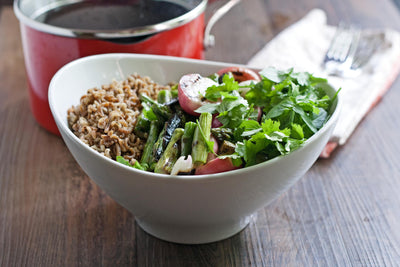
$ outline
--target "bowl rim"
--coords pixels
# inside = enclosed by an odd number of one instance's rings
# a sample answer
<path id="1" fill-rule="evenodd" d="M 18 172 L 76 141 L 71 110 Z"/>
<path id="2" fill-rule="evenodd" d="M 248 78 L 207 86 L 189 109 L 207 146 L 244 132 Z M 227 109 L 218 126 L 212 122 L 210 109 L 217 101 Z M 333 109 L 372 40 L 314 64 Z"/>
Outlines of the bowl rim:
<path id="1" fill-rule="evenodd" d="M 54 105 L 54 88 L 56 83 L 59 78 L 67 70 L 77 65 L 87 62 L 113 58 L 148 59 L 159 59 L 176 62 L 199 63 L 205 63 L 211 66 L 214 65 L 228 64 L 232 66 L 238 66 L 239 64 L 206 60 L 193 59 L 169 56 L 144 54 L 122 53 L 108 53 L 83 57 L 75 60 L 68 63 L 58 70 L 51 80 L 49 87 L 48 95 L 49 105 L 54 118 L 57 123 L 57 128 L 61 127 L 60 132 L 65 134 L 65 136 L 76 143 L 95 157 L 106 161 L 117 167 L 123 168 L 133 174 L 145 175 L 155 180 L 168 178 L 168 181 L 207 181 L 217 179 L 229 178 L 230 174 L 238 174 L 245 173 L 258 168 L 264 168 L 282 159 L 301 152 L 306 147 L 331 127 L 338 119 L 342 104 L 340 94 L 337 94 L 334 104 L 334 109 L 326 123 L 320 129 L 304 142 L 302 146 L 286 155 L 281 155 L 261 163 L 255 165 L 221 173 L 198 175 L 176 175 L 162 174 L 141 170 L 118 163 L 116 160 L 110 159 L 91 148 L 80 140 L 71 130 L 59 115 Z M 328 83 L 329 87 L 335 90 L 337 89 Z M 61 138 L 65 138 L 63 134 Z"/>

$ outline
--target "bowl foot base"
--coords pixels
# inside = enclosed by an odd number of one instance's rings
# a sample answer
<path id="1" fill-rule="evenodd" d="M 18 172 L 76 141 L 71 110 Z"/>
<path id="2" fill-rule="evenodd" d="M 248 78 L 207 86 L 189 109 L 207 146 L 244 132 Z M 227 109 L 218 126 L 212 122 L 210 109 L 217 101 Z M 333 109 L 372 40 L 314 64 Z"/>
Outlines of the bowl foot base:
<path id="1" fill-rule="evenodd" d="M 215 225 L 175 225 L 164 223 L 156 223 L 136 218 L 136 222 L 144 231 L 153 236 L 166 241 L 183 244 L 201 244 L 219 241 L 230 237 L 238 233 L 248 225 L 252 217 L 252 215 L 238 221 L 234 222 Z"/>

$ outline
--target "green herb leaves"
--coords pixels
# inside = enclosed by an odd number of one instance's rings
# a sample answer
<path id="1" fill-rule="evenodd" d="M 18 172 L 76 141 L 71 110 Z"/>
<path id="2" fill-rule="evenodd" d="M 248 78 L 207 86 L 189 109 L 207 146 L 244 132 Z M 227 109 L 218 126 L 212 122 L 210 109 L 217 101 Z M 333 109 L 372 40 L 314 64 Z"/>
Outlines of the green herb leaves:
<path id="1" fill-rule="evenodd" d="M 242 135 L 245 137 L 250 136 L 250 138 L 237 143 L 236 152 L 245 159 L 246 166 L 250 166 L 267 160 L 277 156 L 286 154 L 298 148 L 303 143 L 302 132 L 298 125 L 294 125 L 294 135 L 291 136 L 292 130 L 288 128 L 280 129 L 280 121 L 274 121 L 271 119 L 263 121 L 260 126 L 249 131 L 244 131 Z"/>
<path id="2" fill-rule="evenodd" d="M 294 73 L 292 69 L 285 71 L 277 70 L 273 68 L 267 68 L 260 72 L 263 78 L 262 82 L 253 87 L 246 95 L 246 99 L 251 103 L 263 107 L 264 115 L 264 119 L 273 119 L 281 122 L 281 127 L 285 128 L 297 124 L 297 128 L 302 127 L 306 138 L 310 137 L 314 133 L 321 128 L 328 118 L 328 114 L 326 110 L 329 107 L 330 99 L 320 87 L 320 83 L 326 83 L 325 79 L 315 77 L 308 73 L 304 72 L 298 73 Z"/>
<path id="3" fill-rule="evenodd" d="M 217 120 L 222 123 L 223 127 L 235 129 L 245 120 L 256 117 L 257 115 L 252 105 L 249 105 L 248 101 L 242 97 L 239 93 L 239 87 L 238 83 L 234 80 L 233 76 L 228 75 L 224 75 L 222 84 L 218 86 L 213 86 L 209 87 L 206 91 L 205 98 L 210 101 L 214 102 L 219 101 L 218 103 L 210 103 L 203 106 L 196 110 L 196 112 L 201 113 L 207 112 L 213 114 L 218 113 Z"/>
<path id="4" fill-rule="evenodd" d="M 331 100 L 322 89 L 320 85 L 327 82 L 325 79 L 319 78 L 305 72 L 296 73 L 291 69 L 284 71 L 269 67 L 260 72 L 262 80 L 255 84 L 249 85 L 250 89 L 243 97 L 239 92 L 240 86 L 232 77 L 227 75 L 223 77 L 223 83 L 218 86 L 212 86 L 206 90 L 205 98 L 211 102 L 199 108 L 197 112 L 208 112 L 216 115 L 216 119 L 222 124 L 222 128 L 228 128 L 233 131 L 233 141 L 236 145 L 233 157 L 239 157 L 243 159 L 247 167 L 278 156 L 286 154 L 298 148 L 307 139 L 320 129 L 329 117 L 327 110 L 330 106 Z M 262 109 L 262 116 L 258 113 L 258 109 Z"/>
<path id="5" fill-rule="evenodd" d="M 238 82 L 235 81 L 233 76 L 231 75 L 224 75 L 222 78 L 223 83 L 221 84 L 212 86 L 207 89 L 205 96 L 205 98 L 211 101 L 216 101 L 220 98 L 222 93 L 228 93 L 233 91 L 238 90 L 239 86 L 238 87 Z"/>

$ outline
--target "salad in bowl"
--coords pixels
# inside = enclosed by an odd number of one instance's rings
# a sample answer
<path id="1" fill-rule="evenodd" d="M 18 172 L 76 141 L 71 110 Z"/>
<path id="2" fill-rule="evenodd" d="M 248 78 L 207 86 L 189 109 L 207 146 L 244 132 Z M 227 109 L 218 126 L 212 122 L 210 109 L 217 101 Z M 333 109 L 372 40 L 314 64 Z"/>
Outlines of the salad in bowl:
<path id="1" fill-rule="evenodd" d="M 307 73 L 296 73 L 291 69 L 283 71 L 268 67 L 258 72 L 244 67 L 226 67 L 206 76 L 196 73 L 182 75 L 177 83 L 159 87 L 155 92 L 148 93 L 139 90 L 142 84 L 136 82 L 127 87 L 131 91 L 123 91 L 123 99 L 134 92 L 138 97 L 131 107 L 124 105 L 112 98 L 95 98 L 100 94 L 97 89 L 94 93 L 89 91 L 79 106 L 69 110 L 69 125 L 78 137 L 82 134 L 82 122 L 85 126 L 88 120 L 95 120 L 90 135 L 99 136 L 101 145 L 110 151 L 106 155 L 121 163 L 141 170 L 174 175 L 197 175 L 223 172 L 251 166 L 294 151 L 323 126 L 329 118 L 329 110 L 335 97 L 329 97 L 323 88 L 327 81 Z M 122 125 L 128 121 L 133 121 L 131 128 L 121 132 L 115 124 L 112 128 L 100 125 L 110 124 L 116 112 L 123 113 L 124 117 L 131 117 L 118 123 Z M 121 139 L 127 138 L 132 139 L 132 135 L 141 140 L 139 152 L 121 148 Z M 122 92 L 113 92 L 114 86 L 102 86 L 107 94 L 119 99 Z M 90 119 L 94 110 L 101 110 L 102 115 Z M 136 79 L 152 80 L 136 75 Z M 113 136 L 118 136 L 112 141 L 106 141 Z M 132 112 L 122 111 L 129 108 Z"/>

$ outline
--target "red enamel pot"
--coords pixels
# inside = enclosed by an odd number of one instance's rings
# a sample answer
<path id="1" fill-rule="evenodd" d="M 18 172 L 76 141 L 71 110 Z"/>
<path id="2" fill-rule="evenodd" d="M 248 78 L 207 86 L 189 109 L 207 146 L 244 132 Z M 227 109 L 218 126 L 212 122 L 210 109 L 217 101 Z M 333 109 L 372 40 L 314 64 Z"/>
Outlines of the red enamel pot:
<path id="1" fill-rule="evenodd" d="M 210 34 L 210 29 L 216 21 L 240 0 L 230 0 L 213 14 L 206 26 L 204 15 L 208 0 L 169 0 L 165 1 L 153 0 L 26 0 L 15 0 L 14 5 L 14 11 L 20 22 L 21 33 L 30 97 L 31 110 L 37 122 L 46 129 L 55 134 L 59 133 L 50 111 L 48 101 L 48 86 L 53 75 L 65 64 L 80 57 L 105 53 L 136 53 L 166 55 L 191 58 L 202 59 L 204 48 L 213 44 L 213 40 Z"/>

